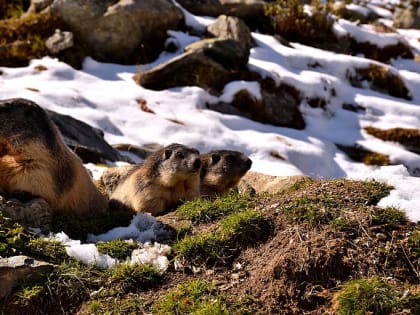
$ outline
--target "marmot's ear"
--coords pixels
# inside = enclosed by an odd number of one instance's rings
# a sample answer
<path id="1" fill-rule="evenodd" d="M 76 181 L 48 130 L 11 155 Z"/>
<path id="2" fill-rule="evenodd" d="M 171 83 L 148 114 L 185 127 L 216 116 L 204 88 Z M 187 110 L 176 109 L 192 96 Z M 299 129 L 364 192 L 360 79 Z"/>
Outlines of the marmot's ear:
<path id="1" fill-rule="evenodd" d="M 212 154 L 211 159 L 212 157 L 212 163 L 216 164 L 217 163 L 219 162 L 221 158 L 219 154 Z"/>
<path id="2" fill-rule="evenodd" d="M 172 150 L 168 149 L 165 149 L 164 152 L 164 157 L 163 155 L 164 160 L 169 159 L 172 153 Z"/>

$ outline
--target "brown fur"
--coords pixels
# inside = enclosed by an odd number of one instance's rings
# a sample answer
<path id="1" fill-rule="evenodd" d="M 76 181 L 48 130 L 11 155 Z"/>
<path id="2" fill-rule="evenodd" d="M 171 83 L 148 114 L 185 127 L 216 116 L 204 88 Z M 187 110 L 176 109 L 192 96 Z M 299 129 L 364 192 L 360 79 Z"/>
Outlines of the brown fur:
<path id="1" fill-rule="evenodd" d="M 250 168 L 252 164 L 251 160 L 241 152 L 228 150 L 214 150 L 205 154 L 201 154 L 200 157 L 202 164 L 201 172 L 200 191 L 201 196 L 206 197 L 213 197 L 227 193 L 230 189 L 236 187 L 240 180 Z"/>
<path id="2" fill-rule="evenodd" d="M 10 194 L 24 192 L 45 199 L 53 210 L 59 212 L 89 213 L 102 212 L 107 210 L 106 200 L 98 191 L 80 159 L 71 151 L 66 146 L 59 131 L 52 121 L 48 118 L 43 109 L 31 101 L 23 99 L 8 99 L 0 102 L 0 189 Z"/>
<path id="3" fill-rule="evenodd" d="M 170 210 L 184 201 L 196 199 L 200 195 L 199 186 L 199 178 L 201 164 L 198 150 L 179 144 L 172 144 L 155 152 L 142 163 L 133 168 L 120 182 L 111 196 L 110 206 L 122 206 L 140 212 L 148 212 L 154 215 L 159 215 Z"/>

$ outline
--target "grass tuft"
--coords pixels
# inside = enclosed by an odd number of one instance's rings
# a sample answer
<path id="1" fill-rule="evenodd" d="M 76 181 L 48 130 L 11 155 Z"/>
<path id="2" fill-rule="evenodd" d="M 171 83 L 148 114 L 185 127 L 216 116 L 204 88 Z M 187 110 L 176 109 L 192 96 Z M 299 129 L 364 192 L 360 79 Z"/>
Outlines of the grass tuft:
<path id="1" fill-rule="evenodd" d="M 174 243 L 173 249 L 177 256 L 182 258 L 190 262 L 194 265 L 209 265 L 224 261 L 231 257 L 231 252 L 228 240 L 220 234 L 206 233 L 202 233 L 200 234 L 188 236 L 181 240 Z"/>
<path id="2" fill-rule="evenodd" d="M 249 208 L 251 203 L 249 195 L 236 193 L 232 193 L 225 196 L 220 197 L 213 200 L 205 199 L 198 199 L 194 201 L 187 202 L 180 206 L 176 211 L 176 215 L 183 219 L 188 219 L 195 223 L 199 223 L 210 222 L 232 213 L 236 213 Z"/>
<path id="3" fill-rule="evenodd" d="M 96 246 L 99 252 L 106 254 L 110 256 L 119 260 L 124 260 L 131 256 L 132 251 L 137 248 L 139 248 L 137 244 L 133 242 L 128 242 L 123 240 L 117 239 L 118 240 L 114 240 L 103 242 L 98 242 L 97 241 Z"/>
<path id="4" fill-rule="evenodd" d="M 26 248 L 30 255 L 34 257 L 42 260 L 46 260 L 53 263 L 60 263 L 70 259 L 66 252 L 65 247 L 59 242 L 54 240 L 50 240 L 42 238 L 37 238 L 30 240 L 26 247 Z"/>
<path id="5" fill-rule="evenodd" d="M 161 299 L 152 306 L 153 315 L 175 315 L 180 314 L 203 315 L 227 315 L 231 314 L 240 315 L 255 315 L 260 314 L 258 302 L 255 298 L 249 295 L 244 296 L 235 301 L 229 301 L 227 297 L 219 292 L 213 285 L 206 281 L 202 280 L 193 280 L 179 285 L 170 291 Z"/>
<path id="6" fill-rule="evenodd" d="M 341 290 L 335 295 L 337 311 L 338 315 L 361 315 L 370 314 L 385 315 L 390 314 L 393 308 L 398 304 L 399 292 L 383 279 L 376 277 L 365 279 L 355 279 L 348 282 L 343 285 Z"/>
<path id="7" fill-rule="evenodd" d="M 157 268 L 152 265 L 148 264 L 131 264 L 125 263 L 117 265 L 114 269 L 110 270 L 110 278 L 113 284 L 113 287 L 117 287 L 117 291 L 124 293 L 147 289 L 155 285 L 160 281 L 162 277 Z"/>
<path id="8" fill-rule="evenodd" d="M 372 214 L 372 224 L 376 225 L 380 225 L 387 229 L 394 229 L 403 224 L 407 222 L 407 218 L 405 213 L 399 209 L 391 207 L 384 208 L 375 208 Z"/>
<path id="9" fill-rule="evenodd" d="M 267 220 L 258 212 L 254 210 L 246 210 L 229 216 L 222 220 L 221 225 L 221 231 L 223 235 L 230 238 L 230 241 L 238 243 L 242 245 L 247 245 L 253 243 L 269 234 L 266 232 L 270 230 L 270 226 Z"/>

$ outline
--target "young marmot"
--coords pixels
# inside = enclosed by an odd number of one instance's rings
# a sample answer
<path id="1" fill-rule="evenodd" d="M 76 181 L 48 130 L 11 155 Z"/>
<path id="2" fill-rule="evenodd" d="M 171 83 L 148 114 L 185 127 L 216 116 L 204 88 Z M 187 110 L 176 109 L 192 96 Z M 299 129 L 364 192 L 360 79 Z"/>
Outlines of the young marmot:
<path id="1" fill-rule="evenodd" d="M 154 215 L 159 215 L 172 209 L 183 201 L 192 200 L 200 196 L 200 169 L 201 165 L 200 156 L 198 150 L 179 144 L 172 144 L 155 152 L 138 165 L 129 171 L 127 175 L 123 177 L 111 196 L 110 204 L 111 208 L 126 208 L 140 212 L 148 212 Z"/>
<path id="2" fill-rule="evenodd" d="M 88 213 L 102 212 L 107 210 L 106 200 L 98 191 L 80 159 L 71 151 L 66 146 L 58 129 L 48 117 L 43 109 L 33 102 L 25 99 L 16 98 L 0 101 L 0 189 L 7 193 L 14 194 L 25 193 L 45 199 L 53 211 L 63 212 Z"/>
<path id="3" fill-rule="evenodd" d="M 214 150 L 205 154 L 201 154 L 200 157 L 202 164 L 200 178 L 200 193 L 202 197 L 213 197 L 227 193 L 232 188 L 236 187 L 241 178 L 245 175 L 247 171 L 251 168 L 252 162 L 247 156 L 240 152 L 228 150 Z"/>

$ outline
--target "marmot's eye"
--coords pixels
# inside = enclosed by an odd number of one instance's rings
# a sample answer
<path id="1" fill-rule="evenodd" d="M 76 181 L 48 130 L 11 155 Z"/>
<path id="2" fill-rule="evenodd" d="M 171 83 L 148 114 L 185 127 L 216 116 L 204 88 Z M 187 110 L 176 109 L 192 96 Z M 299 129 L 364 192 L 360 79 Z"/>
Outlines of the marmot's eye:
<path id="1" fill-rule="evenodd" d="M 184 154 L 181 152 L 177 152 L 176 155 L 177 158 L 183 159 L 184 158 Z"/>

